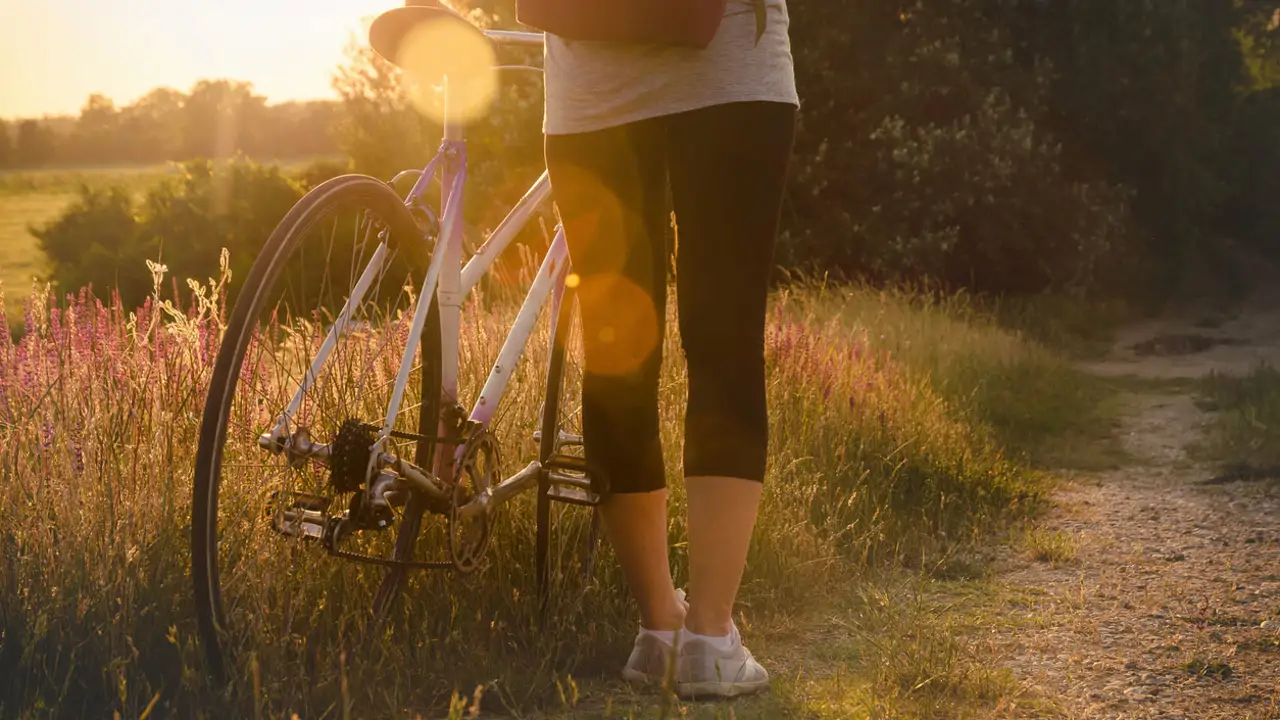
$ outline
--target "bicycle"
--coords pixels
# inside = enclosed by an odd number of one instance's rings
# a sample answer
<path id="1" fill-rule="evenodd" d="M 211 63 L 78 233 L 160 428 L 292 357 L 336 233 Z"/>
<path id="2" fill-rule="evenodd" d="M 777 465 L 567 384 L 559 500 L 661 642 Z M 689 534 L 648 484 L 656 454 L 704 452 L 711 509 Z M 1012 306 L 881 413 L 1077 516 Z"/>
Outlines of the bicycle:
<path id="1" fill-rule="evenodd" d="M 422 170 L 405 170 L 389 182 L 350 173 L 314 187 L 281 221 L 256 259 L 236 301 L 217 356 L 202 418 L 196 462 L 191 544 L 199 635 L 212 675 L 225 679 L 232 633 L 224 590 L 263 572 L 265 589 L 234 599 L 245 623 L 264 622 L 254 613 L 277 613 L 285 625 L 307 622 L 306 602 L 330 603 L 329 591 L 344 591 L 351 579 L 330 557 L 383 573 L 366 615 L 372 627 L 385 620 L 412 569 L 477 570 L 490 546 L 496 511 L 527 491 L 536 491 L 536 572 L 540 604 L 547 607 L 552 502 L 592 508 L 592 520 L 578 551 L 583 577 L 592 575 L 600 535 L 599 492 L 581 451 L 576 412 L 564 408 L 577 380 L 565 376 L 576 326 L 574 284 L 562 227 L 557 229 L 491 370 L 469 409 L 460 402 L 459 365 L 462 303 L 551 194 L 546 170 L 464 266 L 461 217 L 467 171 L 465 124 L 446 114 L 440 150 Z M 551 339 L 535 458 L 510 477 L 497 477 L 499 441 L 490 425 L 548 300 Z M 482 30 L 440 7 L 438 19 L 481 34 L 487 43 L 541 47 L 542 33 Z M 424 518 L 434 520 L 447 537 L 448 559 L 418 559 Z M 327 247 L 312 251 L 311 233 L 330 238 Z M 439 206 L 433 209 L 428 192 L 435 181 L 440 185 Z M 403 199 L 393 186 L 410 179 L 415 183 Z M 259 531 L 283 542 L 255 542 Z M 450 91 L 445 77 L 442 92 L 448 109 Z"/>

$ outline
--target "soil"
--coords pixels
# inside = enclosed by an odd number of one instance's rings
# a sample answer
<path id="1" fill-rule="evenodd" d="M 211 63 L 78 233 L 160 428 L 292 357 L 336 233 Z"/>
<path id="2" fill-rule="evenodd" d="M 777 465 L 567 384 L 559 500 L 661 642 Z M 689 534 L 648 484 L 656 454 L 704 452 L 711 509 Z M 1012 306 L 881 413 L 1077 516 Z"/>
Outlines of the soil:
<path id="1" fill-rule="evenodd" d="M 1197 720 L 1280 718 L 1280 485 L 1261 474 L 1224 474 L 1221 466 L 1196 461 L 1187 450 L 1200 436 L 1210 415 L 1198 407 L 1187 384 L 1156 382 L 1127 396 L 1121 438 L 1132 460 L 1122 469 L 1074 475 L 1057 490 L 1054 508 L 1036 532 L 1071 539 L 1078 549 L 1073 557 L 1054 564 L 1036 559 L 1028 549 L 1009 549 L 996 574 L 997 613 L 1007 622 L 987 623 L 980 634 L 1026 690 L 1009 717 L 1150 718 Z M 1198 378 L 1211 373 L 1246 374 L 1262 363 L 1280 365 L 1280 303 L 1260 303 L 1228 321 L 1192 317 L 1151 322 L 1122 332 L 1110 356 L 1084 366 L 1091 373 L 1165 381 Z"/>

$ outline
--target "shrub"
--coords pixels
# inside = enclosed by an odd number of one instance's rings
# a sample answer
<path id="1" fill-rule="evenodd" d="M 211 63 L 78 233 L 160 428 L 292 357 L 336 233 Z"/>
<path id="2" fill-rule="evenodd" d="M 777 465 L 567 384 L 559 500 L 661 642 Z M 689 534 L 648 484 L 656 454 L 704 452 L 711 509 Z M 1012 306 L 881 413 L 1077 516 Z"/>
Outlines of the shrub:
<path id="1" fill-rule="evenodd" d="M 131 196 L 125 189 L 118 187 L 96 188 L 82 185 L 79 196 L 62 215 L 44 227 L 32 229 L 53 270 L 53 279 L 59 287 L 73 290 L 92 285 L 100 292 L 107 293 L 117 287 L 126 302 L 135 303 L 145 297 L 150 287 L 144 259 L 154 257 L 154 247 L 144 240 Z"/>
<path id="2" fill-rule="evenodd" d="M 844 3 L 809 3 L 792 8 L 797 77 L 803 102 L 786 228 L 779 254 L 784 265 L 837 269 L 878 280 L 931 277 L 953 287 L 968 287 L 984 291 L 1029 293 L 1047 289 L 1087 287 L 1094 279 L 1096 266 L 1126 243 L 1126 197 L 1117 187 L 1066 176 L 1059 143 L 1043 122 L 1046 82 L 1042 76 L 1018 66 L 1006 35 L 981 13 L 980 3 L 958 0 L 932 4 L 888 4 L 856 0 Z"/>
<path id="3" fill-rule="evenodd" d="M 328 180 L 338 176 L 352 172 L 352 163 L 348 160 L 321 159 L 312 162 L 295 175 L 295 179 L 302 189 L 308 191 Z"/>
<path id="4" fill-rule="evenodd" d="M 142 203 L 135 203 L 124 188 L 82 188 L 79 197 L 64 214 L 46 226 L 31 229 L 49 259 L 54 283 L 66 293 L 90 285 L 101 299 L 118 290 L 125 307 L 136 307 L 152 292 L 152 281 L 146 263 L 149 259 L 163 263 L 176 279 L 205 279 L 217 268 L 222 249 L 231 250 L 233 278 L 244 279 L 259 249 L 280 220 L 301 197 L 303 184 L 286 177 L 278 167 L 268 167 L 240 158 L 221 165 L 198 159 L 181 165 L 179 175 L 166 179 L 148 192 Z M 311 168 L 303 183 L 319 176 L 319 168 Z"/>
<path id="5" fill-rule="evenodd" d="M 1265 256 L 1275 257 L 1280 250 L 1280 86 L 1252 94 L 1245 99 L 1238 114 L 1231 144 L 1232 166 L 1235 171 L 1231 194 L 1223 211 L 1223 222 L 1228 231 Z"/>

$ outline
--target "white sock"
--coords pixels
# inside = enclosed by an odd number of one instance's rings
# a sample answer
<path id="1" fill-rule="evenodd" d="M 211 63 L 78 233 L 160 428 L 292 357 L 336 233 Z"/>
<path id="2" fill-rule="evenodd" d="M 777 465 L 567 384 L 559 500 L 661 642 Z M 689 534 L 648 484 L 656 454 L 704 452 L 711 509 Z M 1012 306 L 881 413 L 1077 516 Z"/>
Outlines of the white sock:
<path id="1" fill-rule="evenodd" d="M 669 645 L 674 645 L 675 639 L 675 631 L 665 630 L 653 630 L 641 627 L 640 632 L 642 635 L 646 635 L 654 637 Z"/>
<path id="2" fill-rule="evenodd" d="M 707 643 L 717 650 L 726 653 L 730 652 L 736 647 L 736 628 L 733 628 L 729 634 L 724 636 L 710 636 L 694 633 L 686 628 L 683 631 L 682 640 L 686 642 L 695 639 L 700 640 Z"/>

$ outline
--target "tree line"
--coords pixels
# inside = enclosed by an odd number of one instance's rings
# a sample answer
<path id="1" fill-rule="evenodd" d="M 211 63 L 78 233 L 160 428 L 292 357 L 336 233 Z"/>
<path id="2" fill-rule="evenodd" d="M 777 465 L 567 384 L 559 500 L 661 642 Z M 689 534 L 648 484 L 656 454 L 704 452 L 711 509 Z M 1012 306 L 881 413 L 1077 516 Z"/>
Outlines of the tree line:
<path id="1" fill-rule="evenodd" d="M 1280 260 L 1280 0 L 1184 0 L 1178 3 L 1122 0 L 844 0 L 824 3 L 791 3 L 793 52 L 803 102 L 777 260 L 783 268 L 856 277 L 879 283 L 924 279 L 937 286 L 996 294 L 1120 293 L 1158 302 L 1193 288 L 1240 289 L 1252 258 Z M 334 141 L 353 169 L 383 178 L 426 161 L 439 143 L 440 127 L 413 107 L 399 73 L 365 47 L 355 46 L 334 78 L 338 101 L 328 119 Z M 465 213 L 473 234 L 482 236 L 538 174 L 542 160 L 541 81 L 529 75 L 505 76 L 491 113 L 469 129 L 472 192 Z M 79 264 L 76 244 L 90 245 L 94 226 L 120 227 L 143 238 L 169 221 L 153 213 L 184 205 L 166 200 L 132 206 L 127 196 L 87 198 L 41 236 L 57 235 L 57 254 Z M 252 149 L 255 125 L 205 113 L 172 115 L 176 146 L 210 155 L 231 128 Z M 112 263 L 141 266 L 155 243 L 128 241 L 111 246 L 141 248 L 66 273 L 66 278 L 102 286 Z M 514 0 L 471 0 L 466 4 L 476 22 L 514 28 Z M 250 167 L 229 170 L 245 188 L 243 212 L 260 195 L 281 200 L 291 193 L 251 191 L 259 179 L 276 188 L 282 180 Z M 283 209 L 252 213 L 264 224 L 236 243 L 245 262 Z M 202 202 L 203 181 L 157 191 Z M 537 53 L 511 47 L 506 64 L 536 63 Z M 216 257 L 216 248 L 190 249 L 192 257 Z M 200 222 L 233 226 L 213 214 Z M 222 231 L 198 234 L 225 243 Z M 212 107 L 255 106 L 247 100 Z M 543 241 L 536 227 L 527 242 Z"/>
<path id="2" fill-rule="evenodd" d="M 0 168 L 30 168 L 122 164 L 146 164 L 202 158 L 222 158 L 240 153 L 261 158 L 296 158 L 339 153 L 332 131 L 338 107 L 334 101 L 317 101 L 268 104 L 266 98 L 253 92 L 250 83 L 221 79 L 199 81 L 186 93 L 159 87 L 131 104 L 119 107 L 108 97 L 96 94 L 89 97 L 77 116 L 19 120 L 8 123 L 0 119 Z"/>

